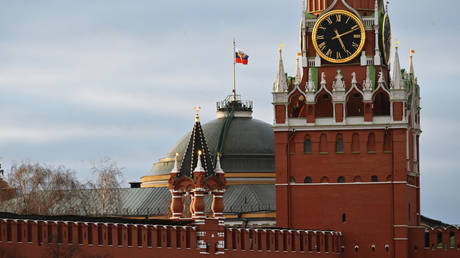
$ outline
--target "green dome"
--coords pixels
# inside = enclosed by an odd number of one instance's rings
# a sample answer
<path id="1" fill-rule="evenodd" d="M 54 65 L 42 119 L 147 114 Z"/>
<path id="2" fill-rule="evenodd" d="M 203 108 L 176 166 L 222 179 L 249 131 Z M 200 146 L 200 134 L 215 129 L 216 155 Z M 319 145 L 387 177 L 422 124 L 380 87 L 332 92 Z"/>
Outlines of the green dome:
<path id="1" fill-rule="evenodd" d="M 262 121 L 254 119 L 250 117 L 241 117 L 235 116 L 228 128 L 223 147 L 221 162 L 223 170 L 227 173 L 275 173 L 274 160 L 274 134 L 271 125 Z M 154 164 L 151 175 L 162 175 L 169 174 L 174 164 L 174 158 L 176 153 L 183 157 L 192 132 L 189 132 L 176 143 L 164 158 Z M 215 155 L 220 133 L 227 118 L 222 117 L 202 125 L 208 146 L 210 152 Z"/>

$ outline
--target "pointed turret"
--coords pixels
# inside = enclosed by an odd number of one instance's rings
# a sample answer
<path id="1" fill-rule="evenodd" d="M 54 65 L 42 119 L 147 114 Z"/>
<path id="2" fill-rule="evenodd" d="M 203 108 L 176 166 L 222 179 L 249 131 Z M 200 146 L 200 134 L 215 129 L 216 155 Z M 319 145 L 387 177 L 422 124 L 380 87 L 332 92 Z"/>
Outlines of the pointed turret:
<path id="1" fill-rule="evenodd" d="M 178 158 L 179 154 L 177 153 L 176 152 L 174 166 L 170 173 L 179 173 L 178 164 Z"/>
<path id="2" fill-rule="evenodd" d="M 288 90 L 287 82 L 286 78 L 282 56 L 282 50 L 280 47 L 279 52 L 279 60 L 278 71 L 276 75 L 273 87 L 273 92 L 287 92 Z"/>
<path id="3" fill-rule="evenodd" d="M 298 55 L 296 59 L 297 63 L 296 71 L 295 84 L 298 85 L 299 85 L 301 81 L 301 74 L 300 63 L 300 59 Z"/>
<path id="4" fill-rule="evenodd" d="M 411 50 L 410 57 L 409 69 L 409 73 L 410 75 L 414 75 L 414 71 L 413 60 L 413 50 Z"/>
<path id="5" fill-rule="evenodd" d="M 201 150 L 198 151 L 197 164 L 193 172 L 205 172 L 204 168 L 202 167 L 201 158 L 202 153 Z"/>
<path id="6" fill-rule="evenodd" d="M 221 169 L 220 158 L 220 153 L 218 153 L 217 156 L 216 166 L 214 170 L 215 173 L 218 174 L 223 174 L 224 172 L 222 168 Z"/>
<path id="7" fill-rule="evenodd" d="M 213 165 L 211 156 L 207 146 L 206 139 L 203 132 L 199 118 L 199 114 L 198 113 L 200 109 L 199 107 L 195 108 L 197 113 L 195 118 L 195 122 L 186 152 L 180 169 L 179 176 L 187 176 L 191 177 L 193 174 L 193 172 L 197 167 L 198 164 L 202 167 L 204 172 L 208 173 L 208 175 L 213 174 Z M 199 152 L 201 152 L 201 159 L 200 157 Z"/>
<path id="8" fill-rule="evenodd" d="M 393 72 L 393 79 L 391 83 L 391 89 L 402 89 L 404 88 L 404 84 L 403 79 L 401 73 L 400 61 L 399 60 L 398 46 L 396 46 L 395 49 L 395 55 L 394 59 L 395 59 L 394 63 Z"/>

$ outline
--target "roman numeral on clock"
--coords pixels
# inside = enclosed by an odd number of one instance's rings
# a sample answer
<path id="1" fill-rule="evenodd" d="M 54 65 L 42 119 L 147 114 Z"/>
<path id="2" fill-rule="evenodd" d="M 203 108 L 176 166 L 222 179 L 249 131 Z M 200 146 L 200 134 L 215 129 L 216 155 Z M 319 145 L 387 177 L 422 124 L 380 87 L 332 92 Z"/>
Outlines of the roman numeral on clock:
<path id="1" fill-rule="evenodd" d="M 356 49 L 358 49 L 359 45 L 355 42 L 352 42 L 352 46 Z"/>
<path id="2" fill-rule="evenodd" d="M 329 49 L 328 50 L 326 53 L 327 56 L 330 57 L 332 56 L 332 51 L 333 50 Z"/>
<path id="3" fill-rule="evenodd" d="M 337 14 L 336 16 L 336 20 L 337 22 L 341 22 L 341 18 L 342 18 L 341 14 Z"/>
<path id="4" fill-rule="evenodd" d="M 341 53 L 340 52 L 336 52 L 336 59 L 342 59 Z"/>
<path id="5" fill-rule="evenodd" d="M 321 51 L 323 51 L 325 49 L 326 45 L 326 44 L 327 43 L 323 42 L 318 45 L 318 46 Z"/>

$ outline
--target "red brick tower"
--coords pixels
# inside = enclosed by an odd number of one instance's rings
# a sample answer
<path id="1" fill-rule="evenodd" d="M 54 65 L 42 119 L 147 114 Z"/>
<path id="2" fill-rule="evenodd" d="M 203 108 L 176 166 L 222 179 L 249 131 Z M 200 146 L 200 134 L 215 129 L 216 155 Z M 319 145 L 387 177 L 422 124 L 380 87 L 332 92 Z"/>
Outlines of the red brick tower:
<path id="1" fill-rule="evenodd" d="M 295 77 L 286 76 L 280 51 L 279 69 L 274 83 L 273 92 L 276 169 L 277 224 L 281 227 L 341 230 L 344 235 L 344 257 L 423 257 L 423 229 L 420 225 L 419 141 L 420 127 L 419 89 L 412 65 L 412 58 L 409 72 L 401 70 L 397 50 L 394 56 L 393 75 L 390 77 L 390 56 L 391 40 L 390 25 L 387 10 L 382 0 L 308 0 L 301 23 L 301 49 L 303 73 L 297 72 Z"/>
<path id="2" fill-rule="evenodd" d="M 193 219 L 198 230 L 197 235 L 197 245 L 201 254 L 223 254 L 224 244 L 224 218 L 223 214 L 224 208 L 223 197 L 226 187 L 226 183 L 225 174 L 220 165 L 220 153 L 217 154 L 217 160 L 215 168 L 213 165 L 211 155 L 208 149 L 207 144 L 201 125 L 198 114 L 199 108 L 197 107 L 197 112 L 194 125 L 187 149 L 183 156 L 182 162 L 179 170 L 178 160 L 179 154 L 176 154 L 174 167 L 171 171 L 168 183 L 171 194 L 171 219 L 179 220 L 182 219 Z M 186 208 L 186 202 L 184 202 L 184 196 L 190 196 L 190 217 L 185 214 Z M 206 195 L 212 195 L 211 212 L 207 209 L 205 199 Z"/>

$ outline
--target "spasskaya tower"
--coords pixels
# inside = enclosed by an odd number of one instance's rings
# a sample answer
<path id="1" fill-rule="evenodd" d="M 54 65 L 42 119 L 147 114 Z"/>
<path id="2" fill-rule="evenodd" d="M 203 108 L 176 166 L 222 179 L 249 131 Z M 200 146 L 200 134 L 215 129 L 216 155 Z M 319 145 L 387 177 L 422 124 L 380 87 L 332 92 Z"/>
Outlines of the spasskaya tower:
<path id="1" fill-rule="evenodd" d="M 386 4 L 381 0 L 308 0 L 304 3 L 301 24 L 301 43 L 296 75 L 292 78 L 285 74 L 281 50 L 278 69 L 273 88 L 276 173 L 277 223 L 278 227 L 329 229 L 343 232 L 344 238 L 343 257 L 418 257 L 423 247 L 423 228 L 420 224 L 419 138 L 420 134 L 420 97 L 411 57 L 409 70 L 401 69 L 397 44 L 391 56 L 392 44 L 390 20 Z"/>

